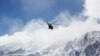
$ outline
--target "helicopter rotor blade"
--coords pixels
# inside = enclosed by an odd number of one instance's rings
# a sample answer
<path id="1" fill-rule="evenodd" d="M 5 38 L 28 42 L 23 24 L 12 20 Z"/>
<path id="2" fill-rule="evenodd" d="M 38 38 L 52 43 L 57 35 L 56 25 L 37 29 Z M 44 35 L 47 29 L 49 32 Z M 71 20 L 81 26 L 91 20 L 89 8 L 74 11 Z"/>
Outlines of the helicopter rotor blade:
<path id="1" fill-rule="evenodd" d="M 46 22 L 47 24 L 51 24 L 49 23 L 48 22 L 45 18 L 44 22 Z"/>
<path id="2" fill-rule="evenodd" d="M 59 21 L 55 21 L 50 24 L 54 24 Z"/>
<path id="3" fill-rule="evenodd" d="M 55 25 L 62 25 L 60 24 L 52 24 Z"/>

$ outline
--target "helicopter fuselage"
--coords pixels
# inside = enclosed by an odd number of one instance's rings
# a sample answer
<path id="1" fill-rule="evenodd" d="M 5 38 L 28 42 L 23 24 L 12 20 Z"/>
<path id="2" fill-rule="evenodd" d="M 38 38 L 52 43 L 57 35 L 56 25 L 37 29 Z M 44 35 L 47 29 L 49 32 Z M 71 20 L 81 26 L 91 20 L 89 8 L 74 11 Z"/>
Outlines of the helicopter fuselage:
<path id="1" fill-rule="evenodd" d="M 48 28 L 52 30 L 53 28 L 52 24 L 48 24 Z"/>

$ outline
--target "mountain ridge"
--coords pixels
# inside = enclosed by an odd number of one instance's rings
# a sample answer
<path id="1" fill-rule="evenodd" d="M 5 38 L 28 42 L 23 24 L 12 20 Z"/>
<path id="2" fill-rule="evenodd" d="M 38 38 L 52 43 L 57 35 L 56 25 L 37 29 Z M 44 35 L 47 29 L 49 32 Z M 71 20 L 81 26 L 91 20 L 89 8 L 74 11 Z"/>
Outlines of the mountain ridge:
<path id="1" fill-rule="evenodd" d="M 6 45 L 2 46 L 0 46 L 0 56 L 100 56 L 99 52 L 100 54 L 100 31 L 91 31 L 93 32 L 88 32 L 81 36 L 83 37 L 76 39 L 72 41 L 67 42 L 66 44 L 59 47 L 60 46 L 53 45 L 52 47 L 52 45 L 46 48 L 41 51 L 33 52 L 29 52 L 23 48 L 22 47 L 18 47 L 16 46 L 10 47 Z M 16 47 L 18 48 L 15 48 Z M 13 49 L 15 50 L 12 50 Z"/>

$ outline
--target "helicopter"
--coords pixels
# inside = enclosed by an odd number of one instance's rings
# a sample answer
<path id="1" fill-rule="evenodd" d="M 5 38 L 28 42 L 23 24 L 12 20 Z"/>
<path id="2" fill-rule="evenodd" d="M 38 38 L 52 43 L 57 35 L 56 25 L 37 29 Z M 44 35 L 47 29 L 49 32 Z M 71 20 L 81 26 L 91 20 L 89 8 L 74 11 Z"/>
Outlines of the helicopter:
<path id="1" fill-rule="evenodd" d="M 48 29 L 53 30 L 55 25 L 61 25 L 59 23 L 57 24 L 58 21 L 54 21 L 50 22 L 45 19 L 43 19 L 42 22 L 36 21 L 41 25 L 45 25 L 45 23 L 48 27 Z"/>
<path id="2" fill-rule="evenodd" d="M 54 28 L 53 24 L 54 24 L 58 21 L 56 21 L 52 23 L 49 23 L 46 19 L 45 21 L 48 26 L 48 30 L 49 29 L 53 30 Z"/>

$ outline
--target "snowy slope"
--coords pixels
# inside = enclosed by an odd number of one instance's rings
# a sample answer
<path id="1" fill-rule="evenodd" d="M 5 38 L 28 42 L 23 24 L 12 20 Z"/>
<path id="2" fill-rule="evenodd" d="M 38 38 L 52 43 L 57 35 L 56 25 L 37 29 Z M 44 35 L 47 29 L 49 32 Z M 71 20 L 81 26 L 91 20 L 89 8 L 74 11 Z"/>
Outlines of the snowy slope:
<path id="1" fill-rule="evenodd" d="M 100 54 L 100 45 L 99 47 L 100 43 L 100 32 L 98 31 L 92 31 L 94 32 L 89 32 L 85 34 L 80 38 L 82 39 L 76 39 L 73 41 L 71 41 L 66 44 L 64 44 L 66 45 L 59 48 L 57 48 L 54 50 L 50 49 L 48 53 L 47 51 L 44 55 L 45 56 L 100 56 L 99 52 Z"/>
<path id="2" fill-rule="evenodd" d="M 0 56 L 100 56 L 100 45 L 99 47 L 100 43 L 100 31 L 91 31 L 93 32 L 89 32 L 85 34 L 83 34 L 83 36 L 81 38 L 77 39 L 73 40 L 75 41 L 70 41 L 63 45 L 57 45 L 57 43 L 50 46 L 40 51 L 34 52 L 33 53 L 30 49 L 30 51 L 23 48 L 23 46 L 20 46 L 23 44 L 18 44 L 14 43 L 10 44 L 7 44 L 0 46 Z"/>

